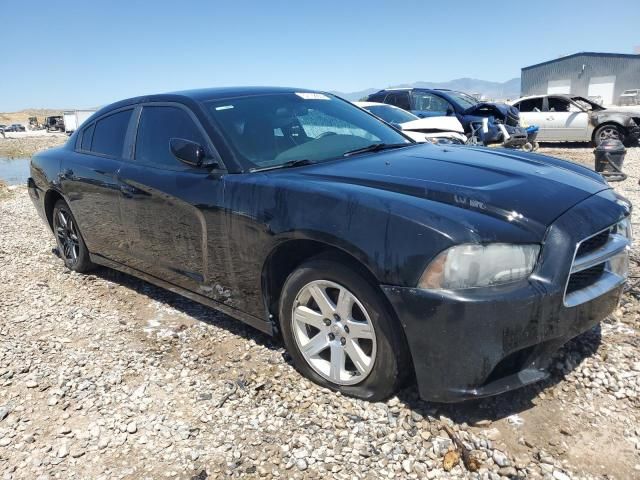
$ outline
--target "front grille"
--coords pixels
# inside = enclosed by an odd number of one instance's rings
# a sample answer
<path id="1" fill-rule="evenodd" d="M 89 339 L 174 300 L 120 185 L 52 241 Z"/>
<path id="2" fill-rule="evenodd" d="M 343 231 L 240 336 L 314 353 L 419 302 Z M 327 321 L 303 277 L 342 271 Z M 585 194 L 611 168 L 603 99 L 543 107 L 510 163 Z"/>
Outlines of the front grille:
<path id="1" fill-rule="evenodd" d="M 604 246 L 607 242 L 609 238 L 610 233 L 610 229 L 608 229 L 595 235 L 581 242 L 575 257 L 580 257 L 600 248 Z"/>
<path id="2" fill-rule="evenodd" d="M 625 281 L 626 274 L 614 265 L 620 266 L 619 255 L 629 248 L 629 239 L 623 235 L 619 234 L 614 225 L 583 240 L 576 245 L 575 256 L 566 285 L 564 303 L 568 307 L 575 306 L 589 301 L 617 287 Z"/>
<path id="3" fill-rule="evenodd" d="M 602 263 L 595 266 L 572 274 L 569 279 L 567 287 L 566 294 L 572 293 L 576 291 L 581 290 L 595 283 L 603 274 L 605 265 Z"/>

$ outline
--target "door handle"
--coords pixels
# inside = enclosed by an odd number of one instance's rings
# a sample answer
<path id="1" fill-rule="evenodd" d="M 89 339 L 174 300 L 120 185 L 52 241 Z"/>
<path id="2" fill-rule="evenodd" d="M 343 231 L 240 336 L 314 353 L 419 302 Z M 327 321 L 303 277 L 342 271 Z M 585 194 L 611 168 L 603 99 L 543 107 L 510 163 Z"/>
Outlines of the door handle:
<path id="1" fill-rule="evenodd" d="M 549 121 L 555 120 L 554 119 L 554 118 L 552 115 L 551 117 L 547 117 L 546 120 Z"/>

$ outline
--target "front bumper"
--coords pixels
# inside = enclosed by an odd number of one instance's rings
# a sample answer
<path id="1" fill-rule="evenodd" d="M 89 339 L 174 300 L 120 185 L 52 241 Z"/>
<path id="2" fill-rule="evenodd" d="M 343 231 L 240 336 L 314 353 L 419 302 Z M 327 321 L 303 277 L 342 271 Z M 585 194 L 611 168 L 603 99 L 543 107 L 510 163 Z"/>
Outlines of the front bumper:
<path id="1" fill-rule="evenodd" d="M 565 305 L 565 288 L 577 243 L 614 223 L 628 214 L 628 210 L 617 202 L 610 189 L 586 200 L 563 215 L 548 229 L 538 265 L 528 281 L 510 285 L 457 291 L 430 291 L 406 287 L 382 286 L 404 329 L 413 360 L 420 396 L 429 401 L 452 402 L 489 396 L 515 389 L 548 377 L 548 367 L 557 350 L 569 340 L 594 326 L 615 309 L 622 291 L 621 283 L 590 301 L 571 307 Z"/>
<path id="2" fill-rule="evenodd" d="M 640 126 L 632 126 L 627 128 L 627 136 L 626 138 L 627 144 L 631 145 L 638 142 L 640 138 Z"/>

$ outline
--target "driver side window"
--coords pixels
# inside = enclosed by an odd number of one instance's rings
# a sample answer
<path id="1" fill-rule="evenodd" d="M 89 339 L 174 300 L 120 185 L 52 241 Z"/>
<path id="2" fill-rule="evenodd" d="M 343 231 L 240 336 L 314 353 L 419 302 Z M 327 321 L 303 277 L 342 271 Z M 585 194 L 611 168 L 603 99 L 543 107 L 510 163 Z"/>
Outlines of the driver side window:
<path id="1" fill-rule="evenodd" d="M 139 123 L 135 147 L 135 161 L 154 167 L 182 170 L 190 168 L 175 158 L 170 149 L 170 138 L 179 138 L 192 141 L 204 146 L 205 140 L 202 134 L 188 113 L 181 108 L 170 106 L 144 106 L 142 112 Z"/>
<path id="2" fill-rule="evenodd" d="M 402 109 L 406 110 L 410 110 L 409 93 L 407 92 L 396 92 L 388 94 L 386 98 L 384 103 L 396 106 Z"/>
<path id="3" fill-rule="evenodd" d="M 413 110 L 428 112 L 431 112 L 435 114 L 445 116 L 450 106 L 449 102 L 439 96 L 427 93 L 414 93 L 413 98 L 414 105 L 413 106 Z"/>
<path id="4" fill-rule="evenodd" d="M 551 112 L 568 112 L 569 110 L 570 102 L 564 99 L 556 97 L 548 97 L 548 110 Z"/>

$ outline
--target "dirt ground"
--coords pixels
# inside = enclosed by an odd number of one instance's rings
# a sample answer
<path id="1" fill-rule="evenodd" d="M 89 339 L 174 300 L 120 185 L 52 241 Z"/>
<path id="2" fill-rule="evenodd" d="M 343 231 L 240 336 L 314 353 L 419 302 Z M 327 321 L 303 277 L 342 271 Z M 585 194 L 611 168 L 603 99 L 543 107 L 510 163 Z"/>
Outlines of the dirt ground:
<path id="1" fill-rule="evenodd" d="M 26 132 L 9 132 L 5 133 L 5 137 L 0 136 L 0 157 L 6 157 L 10 158 L 21 157 L 28 157 L 39 151 L 62 145 L 70 138 L 65 133 L 50 133 L 42 131 L 28 131 Z"/>
<path id="2" fill-rule="evenodd" d="M 620 307 L 597 328 L 574 339 L 559 353 L 549 381 L 483 401 L 454 405 L 432 404 L 419 400 L 415 387 L 409 387 L 388 401 L 374 404 L 343 397 L 306 382 L 292 367 L 280 341 L 268 337 L 217 312 L 126 275 L 102 268 L 86 276 L 68 272 L 51 252 L 55 240 L 36 213 L 23 187 L 0 187 L 0 222 L 3 234 L 0 238 L 0 473 L 3 479 L 96 478 L 176 478 L 185 479 L 226 478 L 468 478 L 479 479 L 546 478 L 558 480 L 592 478 L 627 480 L 640 477 L 640 290 L 638 286 L 640 253 L 634 244 L 631 278 Z M 452 445 L 442 425 L 450 425 L 465 444 L 476 452 L 483 466 L 473 474 L 460 464 L 447 473 L 442 462 Z M 629 149 L 625 166 L 629 179 L 611 186 L 640 206 L 640 148 Z M 540 151 L 592 166 L 592 148 L 554 145 Z M 637 208 L 632 218 L 636 233 L 640 230 Z"/>

